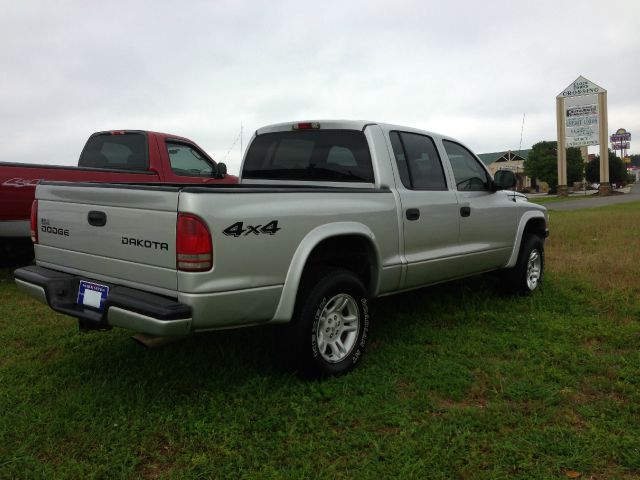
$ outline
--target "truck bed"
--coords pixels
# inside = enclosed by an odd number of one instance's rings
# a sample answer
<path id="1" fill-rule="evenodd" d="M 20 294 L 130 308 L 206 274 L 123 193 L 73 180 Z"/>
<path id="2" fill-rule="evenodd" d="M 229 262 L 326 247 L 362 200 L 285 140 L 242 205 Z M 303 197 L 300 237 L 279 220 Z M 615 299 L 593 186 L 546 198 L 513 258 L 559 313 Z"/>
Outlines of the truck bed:
<path id="1" fill-rule="evenodd" d="M 395 198 L 389 189 L 295 185 L 218 185 L 198 186 L 184 185 L 100 184 L 44 181 L 38 188 L 38 221 L 56 229 L 68 230 L 69 236 L 41 232 L 36 251 L 38 265 L 90 279 L 144 290 L 176 299 L 187 305 L 202 302 L 214 302 L 228 295 L 238 296 L 235 308 L 226 307 L 215 316 L 194 314 L 193 329 L 197 330 L 268 321 L 274 318 L 285 281 L 295 263 L 296 254 L 305 259 L 310 239 L 336 224 L 359 224 L 363 235 L 374 237 L 379 250 L 376 256 L 387 273 L 374 288 L 382 291 L 396 289 L 400 280 L 399 235 Z M 184 272 L 176 270 L 176 217 L 178 212 L 200 216 L 211 232 L 214 258 L 212 271 L 197 273 Z M 87 221 L 90 212 L 100 212 L 107 218 L 104 226 L 92 226 Z M 260 298 L 259 307 L 247 311 L 245 298 Z M 202 312 L 208 309 L 198 308 L 194 312 Z"/>

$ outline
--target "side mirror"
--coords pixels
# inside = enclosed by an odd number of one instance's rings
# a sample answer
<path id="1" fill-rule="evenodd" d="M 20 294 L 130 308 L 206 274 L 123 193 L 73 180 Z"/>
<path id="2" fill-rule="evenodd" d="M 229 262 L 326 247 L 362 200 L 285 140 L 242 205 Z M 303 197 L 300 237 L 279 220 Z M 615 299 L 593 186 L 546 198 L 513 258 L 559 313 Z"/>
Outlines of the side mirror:
<path id="1" fill-rule="evenodd" d="M 509 189 L 513 187 L 517 184 L 517 180 L 515 175 L 512 171 L 508 170 L 500 170 L 495 173 L 493 184 L 495 191 Z"/>
<path id="2" fill-rule="evenodd" d="M 227 168 L 225 163 L 218 163 L 217 166 L 217 174 L 218 178 L 222 178 L 227 175 Z"/>

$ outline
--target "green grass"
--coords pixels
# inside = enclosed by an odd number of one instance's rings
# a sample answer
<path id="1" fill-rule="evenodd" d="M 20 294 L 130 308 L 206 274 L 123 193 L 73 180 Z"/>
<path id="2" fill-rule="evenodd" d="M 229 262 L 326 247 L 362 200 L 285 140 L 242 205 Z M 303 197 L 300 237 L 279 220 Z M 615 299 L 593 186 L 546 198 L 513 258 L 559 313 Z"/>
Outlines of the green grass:
<path id="1" fill-rule="evenodd" d="M 593 479 L 640 478 L 640 304 L 637 285 L 638 268 L 629 255 L 640 218 L 640 203 L 580 212 L 552 212 L 548 272 L 544 288 L 531 298 L 505 297 L 493 277 L 480 277 L 374 301 L 375 321 L 367 354 L 353 374 L 321 382 L 306 382 L 278 368 L 269 328 L 257 328 L 200 335 L 156 350 L 145 350 L 130 340 L 128 332 L 79 334 L 72 319 L 56 314 L 15 290 L 9 270 L 0 270 L 0 478 L 346 478 L 523 479 L 564 478 L 573 470 Z M 579 268 L 587 256 L 602 259 L 608 281 L 593 275 L 593 267 Z M 592 229 L 603 232 L 594 243 Z"/>
<path id="2" fill-rule="evenodd" d="M 530 202 L 538 204 L 544 204 L 562 202 L 566 201 L 581 200 L 591 198 L 598 198 L 598 195 L 588 194 L 586 195 L 580 194 L 579 195 L 563 196 L 550 196 L 530 197 L 529 200 Z"/>

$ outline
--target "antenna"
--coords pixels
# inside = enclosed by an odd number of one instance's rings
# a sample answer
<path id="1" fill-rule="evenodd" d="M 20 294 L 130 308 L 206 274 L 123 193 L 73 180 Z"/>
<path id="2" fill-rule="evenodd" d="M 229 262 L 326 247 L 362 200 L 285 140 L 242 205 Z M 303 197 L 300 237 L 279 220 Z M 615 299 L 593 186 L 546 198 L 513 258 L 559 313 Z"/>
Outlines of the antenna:
<path id="1" fill-rule="evenodd" d="M 243 151 L 243 124 L 241 120 L 240 127 L 240 158 L 242 161 Z"/>
<path id="2" fill-rule="evenodd" d="M 521 150 L 522 145 L 522 141 L 524 125 L 526 113 L 527 112 L 523 113 L 523 117 L 521 129 L 520 141 L 519 146 L 518 153 L 520 153 L 522 149 Z"/>
<path id="3" fill-rule="evenodd" d="M 238 141 L 238 140 L 242 141 L 242 126 L 240 132 L 236 137 L 231 146 L 224 156 L 222 160 L 224 162 L 227 158 L 235 146 Z"/>

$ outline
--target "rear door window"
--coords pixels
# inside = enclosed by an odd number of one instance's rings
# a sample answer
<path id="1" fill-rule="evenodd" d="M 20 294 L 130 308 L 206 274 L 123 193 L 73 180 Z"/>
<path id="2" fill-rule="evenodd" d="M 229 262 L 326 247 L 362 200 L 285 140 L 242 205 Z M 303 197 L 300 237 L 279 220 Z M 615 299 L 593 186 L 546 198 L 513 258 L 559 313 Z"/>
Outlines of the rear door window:
<path id="1" fill-rule="evenodd" d="M 82 152 L 79 162 L 79 167 L 84 167 L 129 170 L 148 170 L 148 153 L 146 136 L 142 133 L 129 133 L 117 134 L 105 133 L 91 136 L 87 142 Z"/>
<path id="2" fill-rule="evenodd" d="M 389 134 L 399 172 L 401 181 L 406 188 L 414 190 L 447 190 L 446 182 L 440 158 L 432 138 L 425 135 L 394 131 Z"/>
<path id="3" fill-rule="evenodd" d="M 253 140 L 246 157 L 242 174 L 243 178 L 285 180 L 358 182 L 373 183 L 374 179 L 371 157 L 366 137 L 362 131 L 350 130 L 304 130 L 261 134 Z"/>

